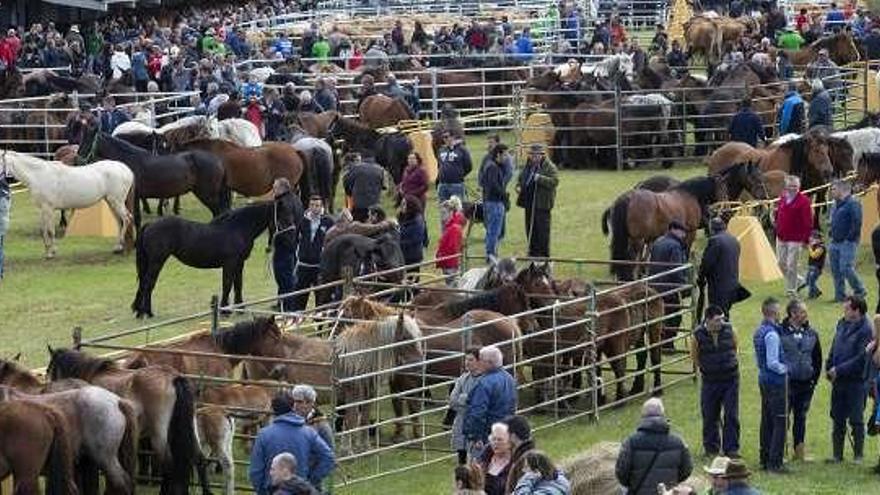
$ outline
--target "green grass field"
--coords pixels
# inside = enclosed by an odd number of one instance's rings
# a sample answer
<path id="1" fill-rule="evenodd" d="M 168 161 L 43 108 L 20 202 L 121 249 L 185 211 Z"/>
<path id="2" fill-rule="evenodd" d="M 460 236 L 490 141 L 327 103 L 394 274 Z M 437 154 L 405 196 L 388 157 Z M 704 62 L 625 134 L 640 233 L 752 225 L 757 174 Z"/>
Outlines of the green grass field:
<path id="1" fill-rule="evenodd" d="M 57 346 L 70 344 L 70 328 L 79 325 L 87 338 L 139 325 L 128 309 L 136 288 L 134 257 L 111 255 L 112 239 L 72 238 L 61 239 L 57 259 L 44 261 L 36 211 L 24 193 L 14 196 L 11 228 L 7 240 L 7 276 L 0 285 L 0 356 L 22 352 L 27 364 L 37 368 L 46 364 L 46 344 Z M 658 171 L 616 171 L 562 172 L 557 204 L 553 214 L 552 252 L 553 256 L 603 259 L 608 257 L 607 241 L 600 233 L 600 214 L 613 198 L 636 182 Z M 866 466 L 849 464 L 827 467 L 819 461 L 830 453 L 829 386 L 824 382 L 818 387 L 811 411 L 807 440 L 808 453 L 818 461 L 794 465 L 792 476 L 771 476 L 758 473 L 753 482 L 767 494 L 796 494 L 880 493 L 880 480 L 867 470 L 877 457 L 877 441 L 868 439 Z M 746 282 L 754 297 L 734 309 L 732 319 L 740 340 L 742 453 L 751 467 L 757 464 L 759 397 L 750 335 L 760 320 L 759 303 L 765 296 L 782 296 L 782 283 L 755 284 Z M 618 441 L 633 430 L 638 421 L 638 403 L 602 414 L 598 423 L 582 419 L 540 432 L 537 444 L 558 459 L 577 453 L 602 440 Z M 162 272 L 154 297 L 154 308 L 159 319 L 205 310 L 212 294 L 218 292 L 219 272 L 193 270 L 171 260 Z M 451 461 L 343 489 L 340 493 L 365 494 L 409 493 L 442 494 L 451 492 Z M 666 391 L 664 398 L 673 428 L 682 434 L 691 447 L 698 467 L 708 462 L 700 458 L 700 423 L 698 384 L 688 381 Z M 274 283 L 268 270 L 262 241 L 258 243 L 245 269 L 245 299 L 274 294 Z M 842 311 L 827 298 L 809 304 L 811 320 L 819 330 L 825 350 L 830 344 L 834 324 Z M 516 255 L 525 252 L 521 210 L 514 209 L 508 220 L 508 234 L 501 246 L 502 255 Z M 858 264 L 873 302 L 877 294 L 868 248 L 861 251 Z M 190 198 L 186 198 L 183 214 L 189 218 L 207 219 L 207 211 Z M 482 253 L 482 227 L 476 226 L 469 244 L 472 255 Z M 437 208 L 430 208 L 428 222 L 432 243 L 431 254 L 437 239 Z M 697 166 L 672 169 L 672 175 L 683 178 L 703 172 Z M 826 294 L 830 294 L 830 274 L 820 280 Z M 472 143 L 472 149 L 482 151 L 482 139 Z M 700 239 L 696 253 L 705 242 Z"/>

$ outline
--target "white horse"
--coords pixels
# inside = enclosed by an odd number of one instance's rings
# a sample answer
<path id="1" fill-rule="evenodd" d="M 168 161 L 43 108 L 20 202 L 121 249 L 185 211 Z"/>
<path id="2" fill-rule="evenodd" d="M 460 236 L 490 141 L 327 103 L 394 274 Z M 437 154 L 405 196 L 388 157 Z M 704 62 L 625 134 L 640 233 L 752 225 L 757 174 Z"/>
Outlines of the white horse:
<path id="1" fill-rule="evenodd" d="M 635 67 L 631 54 L 622 53 L 608 56 L 597 63 L 582 64 L 581 73 L 585 75 L 591 75 L 597 78 L 612 78 L 620 74 L 624 75 L 628 81 L 634 80 Z"/>
<path id="2" fill-rule="evenodd" d="M 834 132 L 830 136 L 844 139 L 853 147 L 853 170 L 857 167 L 863 155 L 869 152 L 880 152 L 880 129 L 876 128 L 863 128 L 854 130 Z"/>
<path id="3" fill-rule="evenodd" d="M 189 116 L 165 125 L 157 129 L 157 133 L 164 134 L 170 131 L 191 126 L 202 126 L 207 128 L 211 138 L 227 140 L 244 147 L 257 147 L 263 144 L 258 128 L 248 120 L 237 118 L 227 119 L 220 121 L 215 118 L 208 118 L 204 116 Z"/>
<path id="4" fill-rule="evenodd" d="M 133 120 L 118 125 L 112 132 L 112 136 L 116 137 L 124 135 L 143 134 L 150 134 L 158 130 L 145 123 Z"/>
<path id="5" fill-rule="evenodd" d="M 122 252 L 125 234 L 131 224 L 132 218 L 127 203 L 134 179 L 133 173 L 126 165 L 118 161 L 104 160 L 80 167 L 70 167 L 56 161 L 48 161 L 25 154 L 12 151 L 2 151 L 2 162 L 9 172 L 28 186 L 31 198 L 40 210 L 41 216 L 41 229 L 46 251 L 45 258 L 54 258 L 56 251 L 55 238 L 54 211 L 60 209 L 79 209 L 91 206 L 103 199 L 107 202 L 114 214 L 119 225 L 119 234 L 114 252 Z"/>

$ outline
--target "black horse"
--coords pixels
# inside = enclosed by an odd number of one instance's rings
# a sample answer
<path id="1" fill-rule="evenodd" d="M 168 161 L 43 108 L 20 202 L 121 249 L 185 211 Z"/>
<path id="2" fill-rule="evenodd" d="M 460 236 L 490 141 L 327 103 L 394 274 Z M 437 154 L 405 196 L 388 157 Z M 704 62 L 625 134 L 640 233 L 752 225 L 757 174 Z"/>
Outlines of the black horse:
<path id="1" fill-rule="evenodd" d="M 405 263 L 400 245 L 400 236 L 398 231 L 393 229 L 374 238 L 356 234 L 343 234 L 335 238 L 328 244 L 324 248 L 321 255 L 320 272 L 320 280 L 322 284 L 342 279 L 344 269 L 351 269 L 352 276 L 358 276 L 378 272 L 383 272 L 404 266 Z M 377 277 L 382 281 L 392 283 L 401 283 L 405 274 L 403 270 L 394 270 Z M 316 304 L 321 305 L 329 302 L 335 297 L 333 289 L 319 290 L 316 294 Z"/>
<path id="2" fill-rule="evenodd" d="M 260 202 L 223 213 L 207 224 L 190 221 L 179 217 L 164 217 L 153 223 L 145 226 L 139 233 L 136 244 L 136 259 L 139 287 L 131 307 L 138 317 L 153 316 L 151 297 L 160 272 L 168 258 L 172 255 L 186 265 L 197 268 L 222 268 L 222 306 L 227 306 L 230 289 L 234 286 L 236 303 L 242 302 L 242 275 L 244 264 L 251 252 L 255 238 L 268 228 L 271 237 L 277 229 L 276 225 L 289 226 L 295 225 L 294 219 L 303 217 L 303 206 L 297 197 L 292 202 L 280 201 Z"/>
<path id="3" fill-rule="evenodd" d="M 154 131 L 149 133 L 136 133 L 120 134 L 113 136 L 136 146 L 149 151 L 154 155 L 167 155 L 173 153 L 170 144 L 157 132 Z M 158 200 L 157 214 L 163 217 L 165 209 L 168 207 L 168 198 L 163 198 Z M 180 196 L 175 196 L 173 202 L 173 212 L 176 216 L 180 214 Z M 145 214 L 151 214 L 151 210 L 147 198 L 141 197 L 141 206 Z"/>
<path id="4" fill-rule="evenodd" d="M 140 206 L 137 200 L 141 198 L 172 198 L 192 191 L 199 200 L 216 216 L 230 207 L 231 201 L 231 193 L 225 182 L 225 170 L 221 160 L 213 154 L 201 151 L 192 151 L 169 155 L 154 155 L 146 150 L 103 132 L 99 132 L 97 127 L 92 127 L 85 135 L 79 153 L 87 162 L 96 159 L 108 159 L 123 162 L 131 169 L 135 177 L 134 191 L 136 201 L 134 215 L 135 225 L 140 228 Z"/>
<path id="5" fill-rule="evenodd" d="M 353 120 L 338 115 L 329 125 L 328 132 L 331 140 L 342 139 L 345 143 L 345 150 L 358 152 L 375 157 L 377 163 L 390 173 L 395 183 L 400 184 L 407 159 L 413 148 L 411 143 L 406 135 L 398 132 L 392 133 L 380 133 Z"/>

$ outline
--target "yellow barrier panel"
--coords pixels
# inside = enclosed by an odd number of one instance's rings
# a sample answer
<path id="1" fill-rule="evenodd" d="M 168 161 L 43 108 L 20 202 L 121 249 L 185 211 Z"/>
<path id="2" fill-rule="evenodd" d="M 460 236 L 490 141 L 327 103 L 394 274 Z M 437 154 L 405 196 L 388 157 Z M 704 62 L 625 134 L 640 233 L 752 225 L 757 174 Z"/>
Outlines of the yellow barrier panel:
<path id="1" fill-rule="evenodd" d="M 74 236 L 109 237 L 116 237 L 118 234 L 118 225 L 116 220 L 108 205 L 103 201 L 100 202 L 88 208 L 76 210 L 67 229 L 67 235 Z"/>
<path id="2" fill-rule="evenodd" d="M 863 245 L 871 245 L 871 234 L 880 221 L 880 217 L 878 217 L 878 203 L 877 194 L 878 186 L 875 184 L 869 188 L 861 198 L 862 212 L 862 219 L 860 243 Z"/>
<path id="3" fill-rule="evenodd" d="M 532 144 L 542 144 L 548 147 L 552 142 L 555 131 L 549 114 L 543 113 L 534 113 L 527 116 L 523 130 L 521 132 L 521 145 L 517 152 L 517 158 L 520 163 L 524 162 L 527 157 L 529 146 Z"/>
<path id="4" fill-rule="evenodd" d="M 770 244 L 758 219 L 752 216 L 735 216 L 729 220 L 728 231 L 736 238 L 740 245 L 739 277 L 741 281 L 768 282 L 779 280 L 783 278 L 773 249 Z"/>
<path id="5" fill-rule="evenodd" d="M 423 130 L 421 131 L 413 132 L 408 135 L 413 147 L 413 151 L 417 152 L 422 159 L 423 164 L 427 171 L 430 183 L 435 183 L 438 173 L 438 163 L 433 148 L 431 130 Z"/>

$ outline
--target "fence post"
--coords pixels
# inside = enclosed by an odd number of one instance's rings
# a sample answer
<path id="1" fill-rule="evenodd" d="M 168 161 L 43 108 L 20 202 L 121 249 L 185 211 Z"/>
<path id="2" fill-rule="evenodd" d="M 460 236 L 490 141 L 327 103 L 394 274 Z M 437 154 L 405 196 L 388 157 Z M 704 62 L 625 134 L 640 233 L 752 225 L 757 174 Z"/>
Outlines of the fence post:
<path id="1" fill-rule="evenodd" d="M 43 125 L 44 150 L 47 159 L 51 159 L 51 154 L 49 144 L 49 136 L 50 132 L 49 129 L 48 114 L 49 110 L 44 108 L 43 113 L 44 120 Z"/>
<path id="2" fill-rule="evenodd" d="M 72 329 L 72 347 L 74 350 L 78 350 L 81 348 L 82 340 L 82 333 L 83 329 L 79 326 L 77 326 Z"/>
<path id="3" fill-rule="evenodd" d="M 211 296 L 211 312 L 212 310 L 211 319 L 211 333 L 212 337 L 217 337 L 219 330 L 219 323 L 220 315 L 219 300 L 218 296 L 215 294 Z"/>
<path id="4" fill-rule="evenodd" d="M 619 84 L 615 84 L 615 93 L 614 97 L 615 109 L 616 147 L 617 170 L 619 171 L 623 169 L 623 153 L 622 149 L 623 143 L 622 133 L 621 104 L 621 90 Z"/>
<path id="5" fill-rule="evenodd" d="M 553 379 L 554 407 L 554 415 L 557 420 L 559 419 L 560 396 L 559 395 L 559 348 L 557 322 L 557 314 L 559 302 L 558 299 L 553 303 L 552 314 L 552 328 L 555 330 L 552 332 L 553 344 Z"/>
<path id="6" fill-rule="evenodd" d="M 431 82 L 432 104 L 432 120 L 436 121 L 439 120 L 438 115 L 438 99 L 437 76 L 437 70 L 434 66 L 430 70 Z"/>
<path id="7" fill-rule="evenodd" d="M 598 355 L 597 348 L 597 333 L 598 317 L 596 311 L 597 306 L 596 301 L 596 290 L 594 285 L 589 286 L 590 295 L 588 313 L 586 316 L 589 320 L 587 325 L 590 344 L 588 351 L 590 384 L 591 390 L 591 406 L 593 410 L 593 417 L 595 421 L 599 421 L 599 398 L 602 391 L 597 366 Z"/>
<path id="8" fill-rule="evenodd" d="M 352 293 L 354 281 L 353 270 L 351 266 L 346 266 L 342 268 L 343 289 L 343 293 L 342 297 L 343 299 L 347 297 Z"/>
<path id="9" fill-rule="evenodd" d="M 868 104 L 869 94 L 868 90 L 870 73 L 869 69 L 870 61 L 866 60 L 864 63 L 863 78 L 863 95 L 862 110 L 863 112 L 862 117 L 868 114 Z"/>

